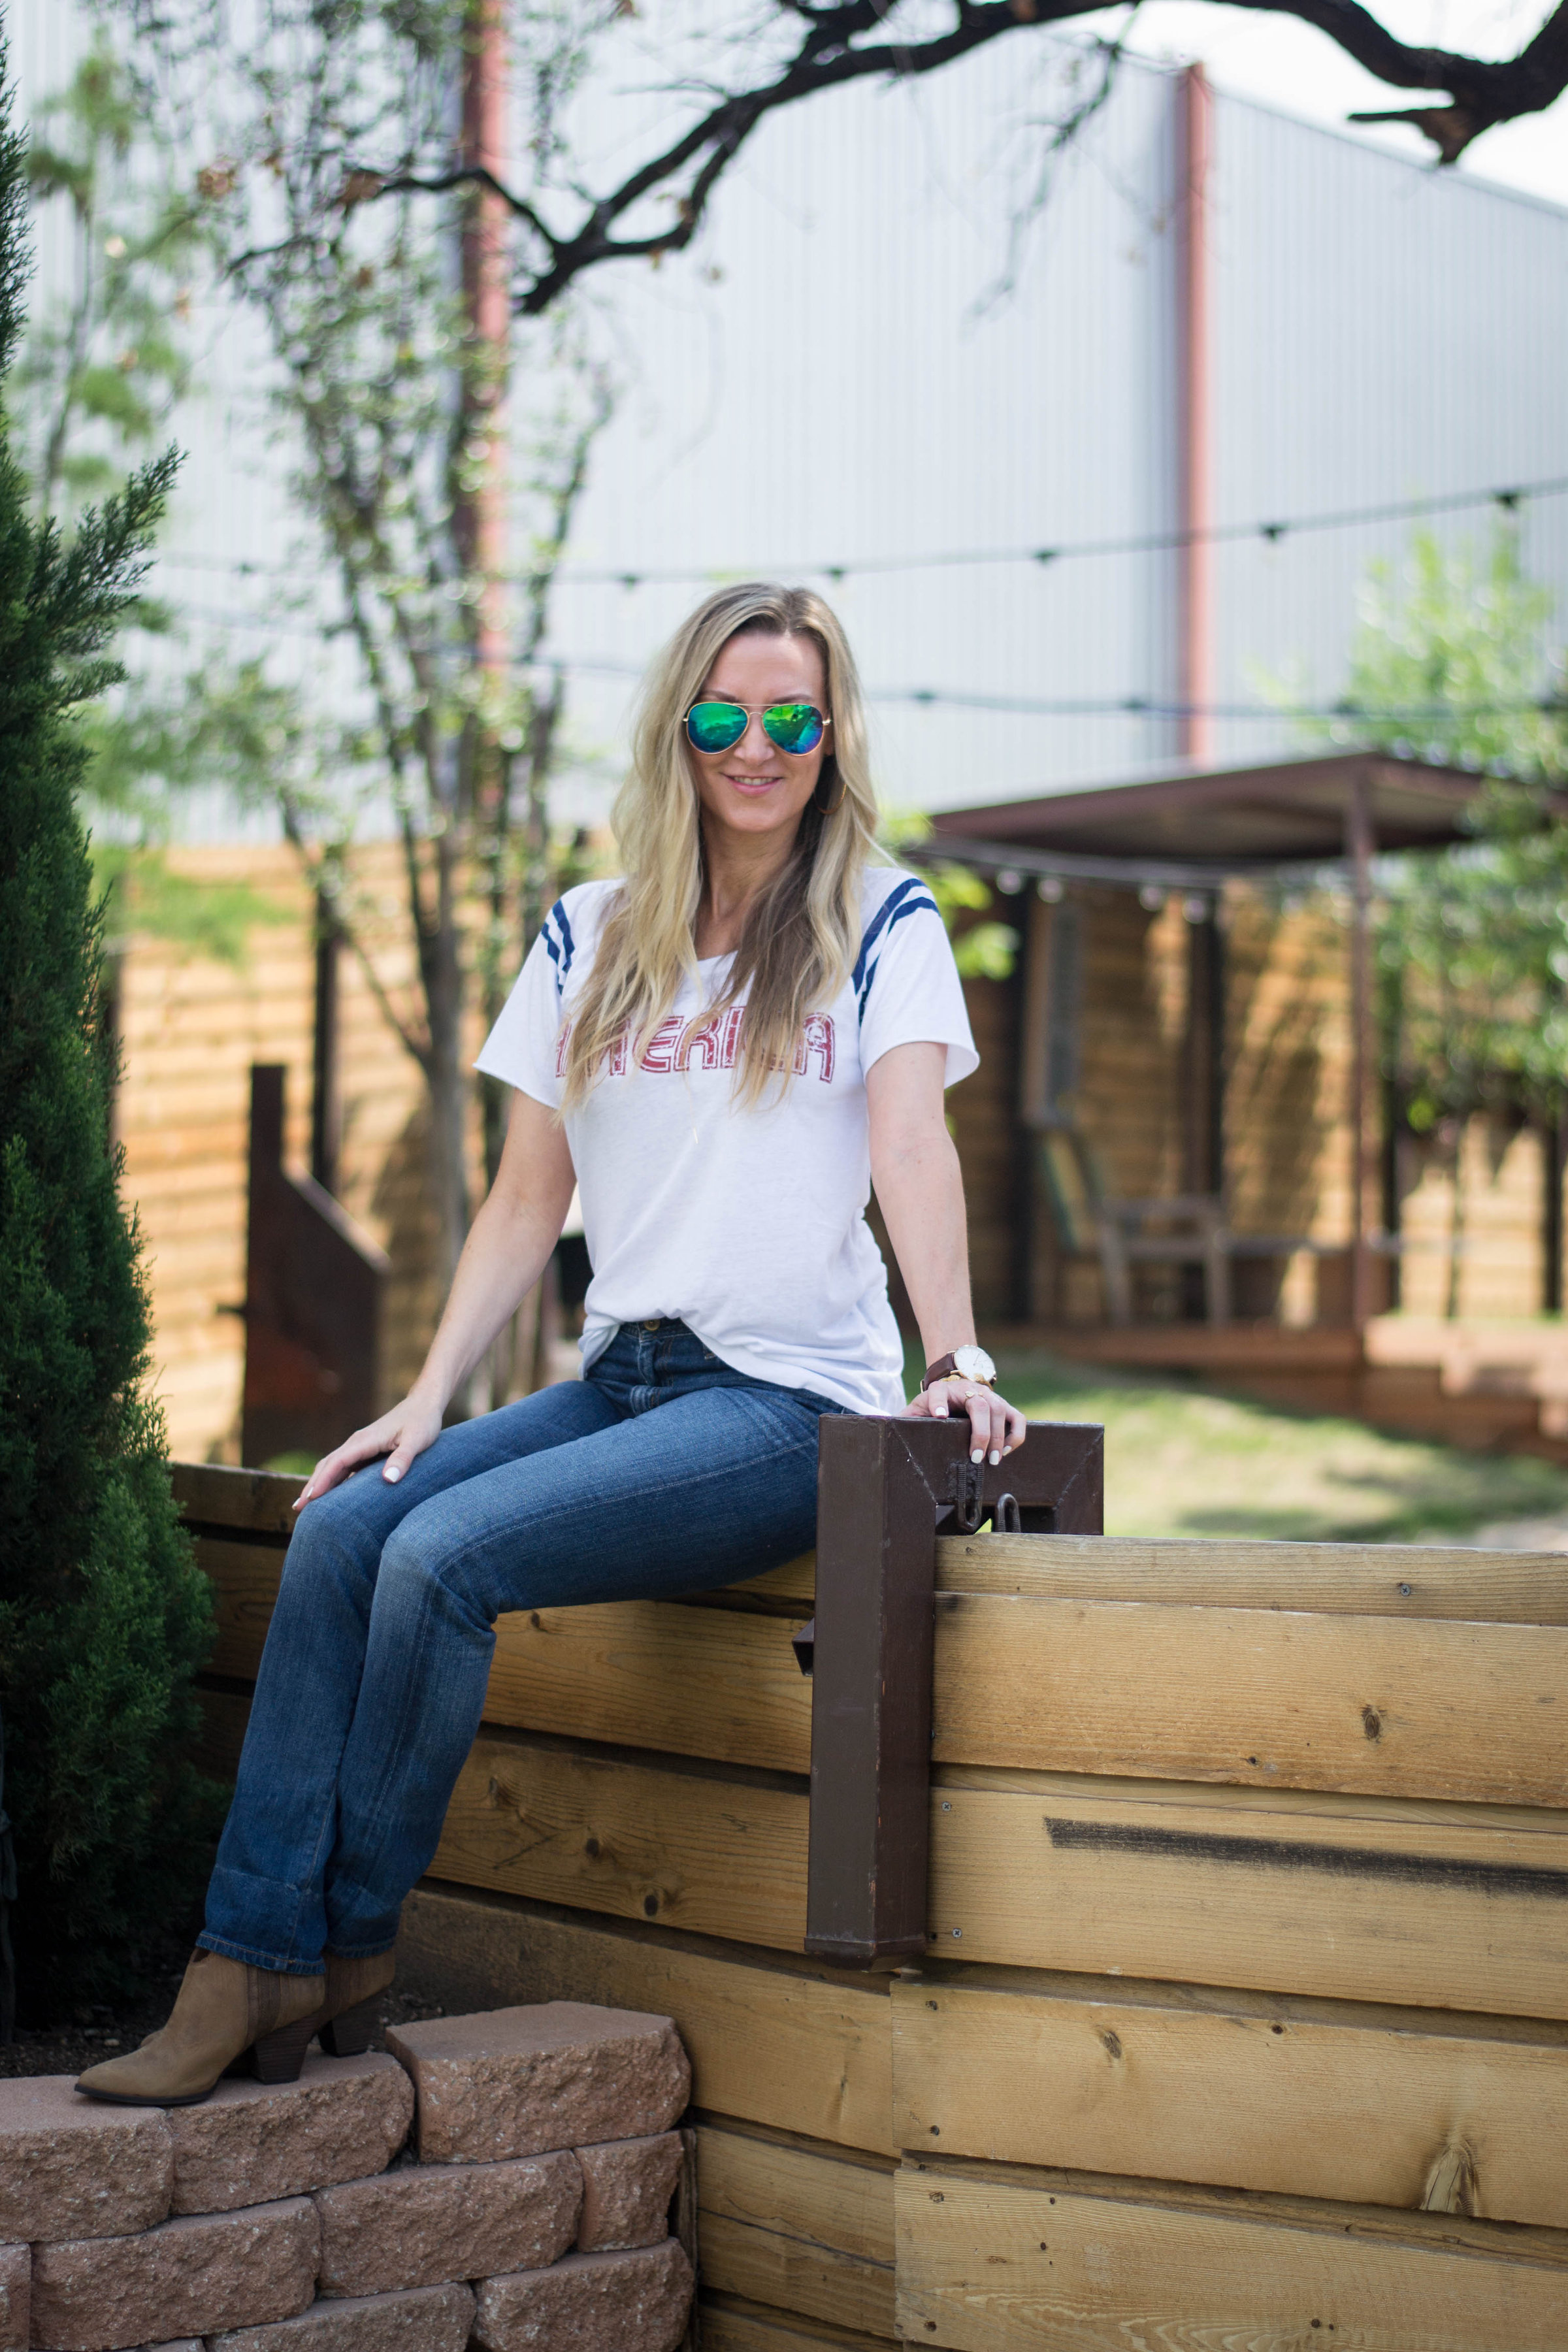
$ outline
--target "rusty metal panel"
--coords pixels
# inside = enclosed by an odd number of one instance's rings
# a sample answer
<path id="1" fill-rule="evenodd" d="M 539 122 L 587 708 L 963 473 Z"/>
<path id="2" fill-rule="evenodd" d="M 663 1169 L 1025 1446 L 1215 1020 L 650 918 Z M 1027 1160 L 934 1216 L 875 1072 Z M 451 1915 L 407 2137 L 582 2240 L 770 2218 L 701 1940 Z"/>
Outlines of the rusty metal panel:
<path id="1" fill-rule="evenodd" d="M 289 1175 L 282 1161 L 285 1068 L 253 1066 L 242 1452 L 245 1464 L 258 1466 L 292 1451 L 322 1454 L 375 1417 L 382 1303 L 389 1261 L 317 1181 Z"/>

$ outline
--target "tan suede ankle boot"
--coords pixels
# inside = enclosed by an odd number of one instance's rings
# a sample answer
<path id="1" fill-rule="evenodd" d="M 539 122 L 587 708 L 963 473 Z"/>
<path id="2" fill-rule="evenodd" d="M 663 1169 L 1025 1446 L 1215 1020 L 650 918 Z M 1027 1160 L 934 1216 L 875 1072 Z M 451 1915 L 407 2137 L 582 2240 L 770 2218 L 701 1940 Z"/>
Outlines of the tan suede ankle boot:
<path id="1" fill-rule="evenodd" d="M 132 2053 L 91 2067 L 78 2080 L 77 2090 L 105 2102 L 142 2105 L 182 2105 L 205 2099 L 228 2067 L 247 2050 L 252 2053 L 255 2074 L 264 2082 L 295 2081 L 323 2001 L 325 1976 L 298 1976 L 257 1969 L 200 1948 L 193 1953 L 168 2022 Z"/>
<path id="2" fill-rule="evenodd" d="M 339 2058 L 363 2053 L 377 2026 L 379 1999 L 394 1980 L 395 1958 L 392 1952 L 365 1958 L 353 1958 L 327 1951 L 326 1959 L 326 1997 L 316 2022 L 323 2053 Z"/>

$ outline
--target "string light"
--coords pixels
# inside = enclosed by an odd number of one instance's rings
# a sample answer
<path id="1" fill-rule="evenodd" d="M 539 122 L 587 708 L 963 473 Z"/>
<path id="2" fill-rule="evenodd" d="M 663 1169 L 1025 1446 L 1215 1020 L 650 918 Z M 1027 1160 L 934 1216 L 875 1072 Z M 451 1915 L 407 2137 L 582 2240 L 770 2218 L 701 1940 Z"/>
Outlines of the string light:
<path id="1" fill-rule="evenodd" d="M 562 567 L 554 575 L 555 585 L 610 585 L 631 591 L 648 585 L 689 584 L 742 579 L 800 576 L 826 578 L 837 583 L 849 577 L 939 569 L 1026 564 L 1042 568 L 1075 559 L 1170 553 L 1195 544 L 1235 544 L 1256 539 L 1274 547 L 1289 536 L 1463 511 L 1490 505 L 1513 515 L 1523 503 L 1568 494 L 1568 476 L 1513 486 L 1470 490 L 1308 515 L 1027 548 L 989 549 L 783 564 L 775 562 L 748 566 L 691 566 L 646 569 Z M 176 567 L 224 571 L 237 576 L 316 577 L 316 567 L 263 562 L 168 551 L 156 560 Z M 522 575 L 509 584 L 527 584 L 532 575 Z"/>
<path id="2" fill-rule="evenodd" d="M 1199 717 L 1244 721 L 1340 721 L 1350 727 L 1362 720 L 1418 728 L 1468 718 L 1532 715 L 1559 716 L 1568 722 L 1568 701 L 1553 697 L 1514 702 L 1455 703 L 1370 710 L 1342 700 L 1332 704 L 1196 703 L 1152 696 L 1060 698 L 1018 697 L 922 687 L 865 688 L 868 701 L 1035 717 L 1110 717 L 1168 719 Z M 342 621 L 330 629 L 200 605 L 184 607 L 189 615 L 216 626 L 311 639 L 348 634 Z M 545 655 L 522 667 L 548 675 L 641 677 L 644 666 L 613 659 Z"/>

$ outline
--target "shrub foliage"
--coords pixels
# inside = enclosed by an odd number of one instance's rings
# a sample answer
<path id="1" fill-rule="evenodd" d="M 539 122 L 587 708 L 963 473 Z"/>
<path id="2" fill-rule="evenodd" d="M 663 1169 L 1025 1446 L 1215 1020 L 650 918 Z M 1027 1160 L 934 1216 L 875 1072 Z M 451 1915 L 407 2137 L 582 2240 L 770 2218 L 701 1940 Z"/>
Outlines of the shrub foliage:
<path id="1" fill-rule="evenodd" d="M 146 468 L 63 541 L 54 525 L 30 519 L 26 484 L 0 424 L 0 1702 L 6 1733 L 5 1800 L 15 1825 L 18 1890 L 13 1922 L 22 2014 L 39 2021 L 82 1997 L 132 1982 L 149 1937 L 179 1921 L 206 1865 L 216 1790 L 188 1762 L 196 1725 L 192 1679 L 210 1640 L 210 1605 L 170 1496 L 162 1416 L 146 1391 L 150 1321 L 137 1233 L 120 1199 L 120 1160 L 109 1139 L 115 1048 L 104 1019 L 102 929 L 76 803 L 87 756 L 74 714 L 117 676 L 104 651 L 135 594 L 143 552 L 169 488 L 172 457 Z M 23 144 L 13 133 L 0 55 L 0 381 L 15 352 L 27 264 Z"/>

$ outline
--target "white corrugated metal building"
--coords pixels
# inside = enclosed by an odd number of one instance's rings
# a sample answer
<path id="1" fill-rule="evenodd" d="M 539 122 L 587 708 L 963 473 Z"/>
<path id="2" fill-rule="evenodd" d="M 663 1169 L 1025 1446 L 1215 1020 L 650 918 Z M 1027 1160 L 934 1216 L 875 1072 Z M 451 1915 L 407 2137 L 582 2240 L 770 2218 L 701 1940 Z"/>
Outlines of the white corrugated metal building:
<path id="1" fill-rule="evenodd" d="M 1195 746 L 1169 708 L 1193 698 L 1215 706 L 1214 757 L 1246 761 L 1294 748 L 1300 730 L 1271 709 L 1266 680 L 1296 672 L 1317 700 L 1341 687 L 1357 585 L 1371 557 L 1399 561 L 1412 525 L 1394 519 L 1222 541 L 1213 551 L 1213 642 L 1188 693 L 1183 557 L 1171 551 L 1071 555 L 1073 547 L 1171 534 L 1192 514 L 1184 396 L 1194 352 L 1184 329 L 1192 222 L 1184 74 L 1133 61 L 1054 170 L 1045 207 L 1012 236 L 1037 170 L 1042 122 L 1059 111 L 1084 51 L 1045 37 L 997 45 L 921 85 L 852 88 L 767 121 L 721 186 L 697 250 L 655 271 L 632 264 L 600 276 L 592 299 L 615 306 L 625 391 L 598 450 L 555 608 L 552 648 L 573 664 L 575 741 L 598 761 L 562 784 L 563 814 L 603 809 L 634 672 L 712 573 L 816 576 L 845 611 L 879 704 L 879 772 L 890 802 L 935 807 L 1139 775 Z M 1568 476 L 1568 211 L 1218 93 L 1211 102 L 1205 232 L 1207 519 L 1222 528 L 1313 519 Z M 204 320 L 203 392 L 177 422 L 190 456 L 159 584 L 203 635 L 341 682 L 259 567 L 298 558 L 309 538 L 278 496 L 284 457 L 265 444 L 253 328 Z M 64 79 L 82 21 L 58 0 L 19 0 L 12 32 L 26 101 Z M 1519 508 L 1525 564 L 1568 604 L 1568 496 Z M 1435 529 L 1485 543 L 1492 518 L 1483 504 L 1436 517 Z M 583 101 L 589 136 L 612 145 L 618 100 L 607 88 Z M 1034 713 L 900 698 L 914 693 L 1079 707 Z M 63 248 L 45 220 L 40 283 Z M 1015 550 L 1017 562 L 931 562 Z"/>

